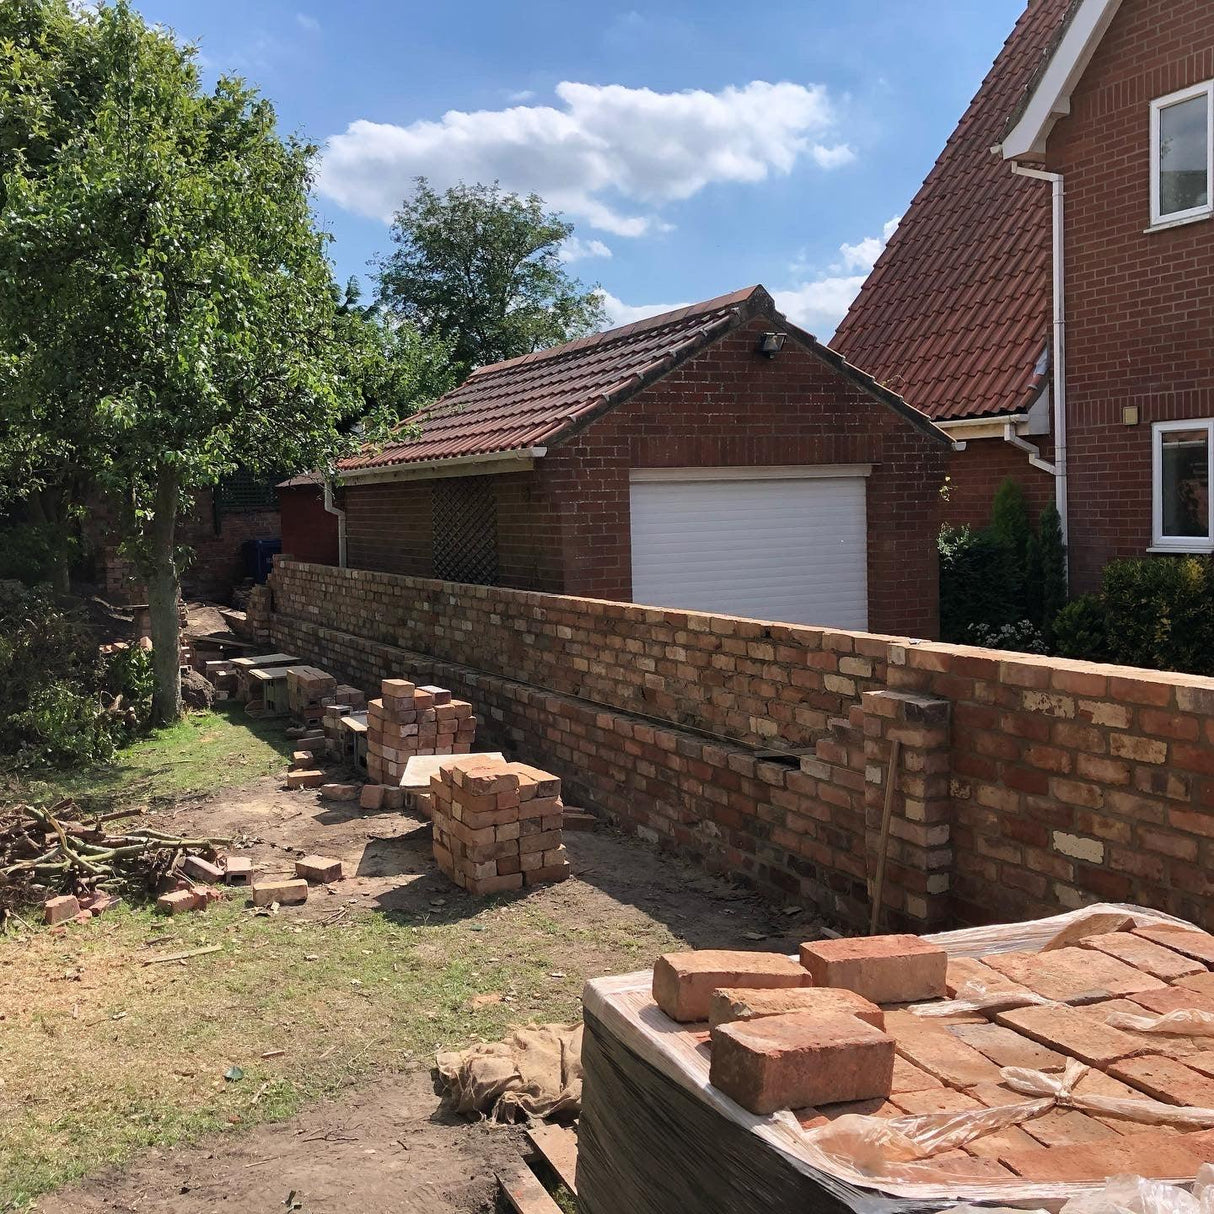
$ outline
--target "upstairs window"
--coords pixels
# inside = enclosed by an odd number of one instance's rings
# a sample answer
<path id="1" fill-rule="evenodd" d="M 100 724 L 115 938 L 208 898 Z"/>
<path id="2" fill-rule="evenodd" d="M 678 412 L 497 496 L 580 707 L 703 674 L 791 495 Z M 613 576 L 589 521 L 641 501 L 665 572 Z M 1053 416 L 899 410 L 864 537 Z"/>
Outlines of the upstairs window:
<path id="1" fill-rule="evenodd" d="M 1190 552 L 1210 551 L 1214 544 L 1214 518 L 1211 511 L 1211 484 L 1214 479 L 1214 419 L 1158 422 L 1153 426 L 1153 507 L 1153 548 Z"/>
<path id="2" fill-rule="evenodd" d="M 1151 102 L 1151 223 L 1158 224 L 1208 216 L 1212 211 L 1211 201 L 1214 178 L 1214 82 L 1207 82 Z"/>

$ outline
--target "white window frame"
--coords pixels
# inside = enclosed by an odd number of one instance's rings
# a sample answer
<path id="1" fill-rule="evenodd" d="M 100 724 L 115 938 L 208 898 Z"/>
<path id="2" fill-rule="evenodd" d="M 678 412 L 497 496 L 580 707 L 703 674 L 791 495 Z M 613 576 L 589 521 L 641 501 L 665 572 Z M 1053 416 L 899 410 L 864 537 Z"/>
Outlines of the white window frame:
<path id="1" fill-rule="evenodd" d="M 1152 551 L 1167 552 L 1214 553 L 1214 418 L 1201 418 L 1152 423 L 1152 500 L 1153 506 Z M 1169 432 L 1205 429 L 1207 438 L 1207 473 L 1210 490 L 1207 511 L 1207 537 L 1164 536 L 1163 531 L 1163 449 L 1162 436 Z"/>
<path id="2" fill-rule="evenodd" d="M 1152 227 L 1162 227 L 1208 217 L 1214 213 L 1214 79 L 1153 100 L 1150 104 L 1150 208 Z M 1161 123 L 1162 111 L 1172 106 L 1202 96 L 1207 99 L 1207 205 L 1165 214 L 1160 214 L 1160 177 Z"/>

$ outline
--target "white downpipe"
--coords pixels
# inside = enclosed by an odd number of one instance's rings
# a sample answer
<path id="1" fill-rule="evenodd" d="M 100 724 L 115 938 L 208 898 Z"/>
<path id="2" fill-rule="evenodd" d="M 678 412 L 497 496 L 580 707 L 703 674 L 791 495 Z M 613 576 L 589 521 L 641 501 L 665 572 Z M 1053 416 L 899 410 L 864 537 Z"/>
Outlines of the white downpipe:
<path id="1" fill-rule="evenodd" d="M 1052 387 L 1054 420 L 1054 469 L 1056 505 L 1060 516 L 1063 542 L 1069 546 L 1066 389 L 1066 341 L 1064 219 L 1065 192 L 1063 175 L 1013 163 L 1012 172 L 1018 175 L 1049 182 L 1052 188 L 1052 236 L 1053 358 L 1054 370 Z M 1069 555 L 1066 564 L 1069 585 Z"/>
<path id="2" fill-rule="evenodd" d="M 324 482 L 324 491 L 323 504 L 326 511 L 337 516 L 338 524 L 339 568 L 347 568 L 347 558 L 346 511 L 335 506 L 331 480 L 326 478 Z"/>

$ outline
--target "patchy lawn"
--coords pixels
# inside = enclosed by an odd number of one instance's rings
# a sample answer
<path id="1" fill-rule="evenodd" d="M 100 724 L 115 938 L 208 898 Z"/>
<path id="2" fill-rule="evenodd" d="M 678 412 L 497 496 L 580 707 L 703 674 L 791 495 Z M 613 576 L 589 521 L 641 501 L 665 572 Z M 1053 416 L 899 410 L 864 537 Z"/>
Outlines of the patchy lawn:
<path id="1" fill-rule="evenodd" d="M 93 1210 L 157 1195 L 181 1212 L 212 1209 L 216 1192 L 247 1209 L 283 1201 L 276 1185 L 293 1155 L 276 1142 L 272 1176 L 260 1175 L 264 1145 L 249 1159 L 240 1144 L 256 1124 L 303 1116 L 323 1097 L 358 1106 L 358 1124 L 400 1127 L 421 1163 L 421 1135 L 444 1132 L 430 1118 L 439 1101 L 414 1081 L 429 1070 L 436 1049 L 500 1038 L 513 1023 L 576 1019 L 585 978 L 648 967 L 656 954 L 679 945 L 791 949 L 818 930 L 809 915 L 791 915 L 607 829 L 567 836 L 575 876 L 565 883 L 492 899 L 473 899 L 447 882 L 432 864 L 428 826 L 404 814 L 362 817 L 356 805 L 325 803 L 314 793 L 288 793 L 265 772 L 284 772 L 289 747 L 280 722 L 250 722 L 240 714 L 213 713 L 195 717 L 126 751 L 112 771 L 44 781 L 42 794 L 68 793 L 97 806 L 116 800 L 153 805 L 155 826 L 238 836 L 260 873 L 289 873 L 298 854 L 314 850 L 343 859 L 347 879 L 276 915 L 256 914 L 237 892 L 204 914 L 165 920 L 142 906 L 56 932 L 40 927 L 0 942 L 0 1210 L 16 1208 L 81 1177 L 90 1178 L 39 1204 L 48 1210 Z M 373 1181 L 355 1145 L 318 1155 L 312 1137 L 295 1138 L 293 1176 L 321 1166 L 349 1170 L 325 1180 L 372 1208 L 470 1211 L 469 1177 L 492 1184 L 485 1151 L 503 1149 L 458 1126 L 432 1142 L 426 1182 L 451 1181 L 443 1201 L 399 1189 L 406 1175 L 375 1174 L 382 1189 L 368 1195 L 358 1188 Z M 186 1197 L 171 1157 L 145 1151 L 201 1141 L 205 1172 L 219 1190 Z M 177 962 L 146 964 L 154 958 L 213 945 L 220 951 Z M 409 1109 L 401 1114 L 400 1087 L 390 1076 L 412 1085 Z M 114 1168 L 133 1164 L 129 1185 Z"/>

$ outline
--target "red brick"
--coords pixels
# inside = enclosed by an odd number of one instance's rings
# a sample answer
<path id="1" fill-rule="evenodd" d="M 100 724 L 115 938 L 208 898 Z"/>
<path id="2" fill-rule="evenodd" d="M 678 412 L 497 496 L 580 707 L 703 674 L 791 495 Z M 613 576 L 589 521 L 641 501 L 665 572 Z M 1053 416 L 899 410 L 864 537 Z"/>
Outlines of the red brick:
<path id="1" fill-rule="evenodd" d="M 1128 996 L 1129 1000 L 1147 1010 L 1161 1015 L 1178 1010 L 1195 1010 L 1214 1014 L 1214 996 L 1179 987 L 1173 986 L 1158 990 L 1143 992 Z"/>
<path id="2" fill-rule="evenodd" d="M 326 776 L 324 771 L 319 769 L 290 770 L 286 777 L 286 787 L 289 789 L 318 788 L 325 783 Z"/>
<path id="3" fill-rule="evenodd" d="M 1189 929 L 1159 925 L 1147 925 L 1136 929 L 1134 934 L 1163 946 L 1186 957 L 1192 958 L 1206 965 L 1214 965 L 1214 935 Z"/>
<path id="4" fill-rule="evenodd" d="M 1110 1075 L 1137 1088 L 1153 1098 L 1167 1103 L 1205 1108 L 1214 1107 L 1214 1080 L 1177 1060 L 1156 1055 L 1124 1059 L 1110 1064 L 1107 1071 Z"/>
<path id="5" fill-rule="evenodd" d="M 181 889 L 172 891 L 160 896 L 156 903 L 156 909 L 162 913 L 173 915 L 205 909 L 207 903 L 205 897 L 191 889 Z"/>
<path id="6" fill-rule="evenodd" d="M 989 954 L 983 961 L 1010 979 L 1052 1000 L 1066 1001 L 1084 998 L 1096 992 L 1116 996 L 1159 987 L 1163 983 L 1104 953 L 1075 947 L 1069 947 L 1045 953 L 1015 953 Z"/>
<path id="7" fill-rule="evenodd" d="M 722 988 L 714 991 L 711 998 L 708 1018 L 710 1027 L 729 1022 L 797 1012 L 810 1013 L 823 1017 L 855 1016 L 881 1031 L 885 1026 L 884 1014 L 875 1004 L 849 990 L 803 986 L 781 989 Z"/>
<path id="8" fill-rule="evenodd" d="M 220 883 L 224 878 L 224 869 L 198 856 L 188 855 L 182 861 L 181 868 L 184 873 L 195 880 L 210 884 Z"/>
<path id="9" fill-rule="evenodd" d="M 875 1003 L 907 1002 L 942 997 L 945 993 L 947 957 L 943 949 L 910 935 L 847 938 L 809 942 L 801 945 L 800 959 L 811 975 L 815 986 L 847 987 Z"/>
<path id="10" fill-rule="evenodd" d="M 1107 1067 L 1110 1062 L 1142 1052 L 1140 1042 L 1131 1035 L 1093 1020 L 1079 1009 L 1063 1005 L 1046 1005 L 1013 1009 L 997 1013 L 996 1020 L 1001 1024 L 1014 1029 L 1049 1047 L 1071 1055 L 1093 1066 Z"/>
<path id="11" fill-rule="evenodd" d="M 237 856 L 229 856 L 225 861 L 224 867 L 225 871 L 224 875 L 226 883 L 233 886 L 245 886 L 252 883 L 252 861 L 249 857 Z"/>
<path id="12" fill-rule="evenodd" d="M 1209 1131 L 1191 1134 L 1169 1134 L 1156 1131 L 1100 1142 L 1008 1152 L 999 1161 L 1026 1180 L 1049 1182 L 1103 1181 L 1114 1175 L 1134 1175 L 1152 1178 L 1193 1177 L 1202 1163 L 1214 1161 L 1214 1136 Z"/>
<path id="13" fill-rule="evenodd" d="M 1185 975 L 1204 971 L 1205 967 L 1200 963 L 1180 955 L 1133 932 L 1115 932 L 1092 936 L 1082 940 L 1081 948 L 1098 950 L 1122 961 L 1149 975 L 1168 982 Z"/>
<path id="14" fill-rule="evenodd" d="M 780 1109 L 888 1097 L 892 1086 L 894 1042 L 884 1034 L 854 1017 L 825 1018 L 812 1014 L 796 1013 L 725 1024 L 712 1030 L 710 1082 L 754 1114 L 770 1114 Z"/>
<path id="15" fill-rule="evenodd" d="M 327 884 L 342 880 L 343 874 L 343 866 L 340 860 L 313 854 L 297 860 L 295 866 L 296 876 L 310 883 Z"/>
<path id="16" fill-rule="evenodd" d="M 50 898 L 43 904 L 44 922 L 49 925 L 55 925 L 74 918 L 80 913 L 81 907 L 77 898 L 72 895 L 63 895 Z"/>
<path id="17" fill-rule="evenodd" d="M 795 962 L 781 954 L 743 951 L 701 950 L 691 952 L 667 954 L 658 958 L 653 971 L 653 998 L 660 1008 L 675 1021 L 688 1022 L 707 1020 L 713 990 L 728 988 L 767 989 L 806 986 L 811 984 L 810 976 Z"/>
<path id="18" fill-rule="evenodd" d="M 368 783 L 363 786 L 359 799 L 360 808 L 375 810 L 380 809 L 383 805 L 386 790 L 384 785 Z"/>
<path id="19" fill-rule="evenodd" d="M 281 905 L 290 905 L 306 902 L 308 895 L 308 884 L 306 880 L 298 879 L 272 878 L 254 883 L 252 887 L 252 898 L 255 906 L 264 907 L 277 903 Z"/>

